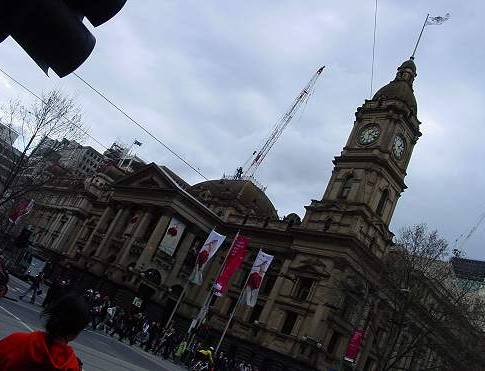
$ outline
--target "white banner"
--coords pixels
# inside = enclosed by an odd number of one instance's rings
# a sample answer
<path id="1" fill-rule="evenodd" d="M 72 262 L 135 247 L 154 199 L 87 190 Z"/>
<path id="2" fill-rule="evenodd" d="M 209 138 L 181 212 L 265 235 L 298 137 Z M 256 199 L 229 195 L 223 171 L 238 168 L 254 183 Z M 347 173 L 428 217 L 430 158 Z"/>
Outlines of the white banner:
<path id="1" fill-rule="evenodd" d="M 203 272 L 206 266 L 209 261 L 214 255 L 225 240 L 226 236 L 219 234 L 213 230 L 212 230 L 204 244 L 199 251 L 194 269 L 190 279 L 191 282 L 198 285 L 202 285 L 203 279 Z"/>
<path id="2" fill-rule="evenodd" d="M 244 296 L 244 303 L 249 306 L 254 307 L 256 303 L 259 292 L 264 276 L 274 257 L 260 250 L 256 258 L 251 270 L 246 286 Z"/>
<path id="3" fill-rule="evenodd" d="M 186 225 L 175 217 L 173 217 L 161 242 L 160 241 L 159 250 L 169 255 L 169 256 L 173 256 L 178 244 L 185 229 Z"/>

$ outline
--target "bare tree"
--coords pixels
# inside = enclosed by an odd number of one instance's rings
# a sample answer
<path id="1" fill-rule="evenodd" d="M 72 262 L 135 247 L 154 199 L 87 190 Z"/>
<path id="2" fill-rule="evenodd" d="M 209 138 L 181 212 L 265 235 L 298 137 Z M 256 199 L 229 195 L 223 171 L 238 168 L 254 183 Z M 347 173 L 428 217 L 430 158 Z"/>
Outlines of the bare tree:
<path id="1" fill-rule="evenodd" d="M 447 260 L 449 254 L 448 243 L 435 231 L 429 231 L 426 225 L 422 224 L 400 230 L 395 246 L 386 257 L 382 280 L 370 289 L 370 293 L 366 298 L 369 306 L 366 328 L 367 332 L 372 335 L 378 370 L 453 370 L 459 365 L 468 370 L 477 370 L 485 363 L 485 359 L 479 347 L 483 345 L 483 325 L 485 304 L 473 289 L 473 285 L 458 281 L 451 265 Z"/>
<path id="2" fill-rule="evenodd" d="M 57 90 L 53 90 L 42 95 L 42 100 L 26 106 L 18 100 L 13 100 L 0 108 L 1 137 L 0 142 L 0 214 L 6 214 L 16 201 L 39 189 L 55 176 L 60 170 L 57 162 L 60 151 L 66 150 L 63 139 L 81 141 L 86 132 L 82 126 L 80 110 L 72 98 Z"/>

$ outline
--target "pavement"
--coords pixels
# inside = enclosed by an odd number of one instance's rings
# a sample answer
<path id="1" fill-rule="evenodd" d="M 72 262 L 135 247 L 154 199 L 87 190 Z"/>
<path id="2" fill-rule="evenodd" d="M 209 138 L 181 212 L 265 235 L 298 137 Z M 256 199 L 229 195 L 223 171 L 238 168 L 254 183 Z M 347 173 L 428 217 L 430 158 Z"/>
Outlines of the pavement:
<path id="1" fill-rule="evenodd" d="M 84 330 L 77 339 L 70 344 L 74 349 L 77 355 L 83 361 L 83 369 L 88 371 L 97 370 L 124 370 L 137 371 L 150 370 L 173 371 L 182 371 L 186 369 L 147 352 L 138 347 L 127 344 L 98 331 Z M 22 332 L 42 329 L 42 321 L 40 318 L 41 304 L 43 296 L 37 298 L 37 304 L 29 304 L 30 296 L 18 301 L 19 294 L 28 288 L 28 283 L 10 275 L 9 290 L 6 298 L 0 298 L 0 339 L 14 332 Z M 48 289 L 44 287 L 44 292 Z"/>

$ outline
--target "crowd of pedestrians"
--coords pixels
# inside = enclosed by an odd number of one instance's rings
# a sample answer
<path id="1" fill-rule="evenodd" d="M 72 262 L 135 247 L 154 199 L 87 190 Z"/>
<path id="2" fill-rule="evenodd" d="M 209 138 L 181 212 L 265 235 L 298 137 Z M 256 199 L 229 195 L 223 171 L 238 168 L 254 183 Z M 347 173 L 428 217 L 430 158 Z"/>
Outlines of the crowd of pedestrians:
<path id="1" fill-rule="evenodd" d="M 88 328 L 94 331 L 101 331 L 120 341 L 126 341 L 132 346 L 136 345 L 151 353 L 185 366 L 190 370 L 199 371 L 205 370 L 212 371 L 259 371 L 259 369 L 248 362 L 234 360 L 222 352 L 215 354 L 213 347 L 205 345 L 195 337 L 190 337 L 185 333 L 178 333 L 173 326 L 166 327 L 162 322 L 151 320 L 137 307 L 133 305 L 128 308 L 123 308 L 113 303 L 110 297 L 92 289 L 88 289 L 82 294 L 89 309 L 88 315 L 89 321 Z M 49 287 L 41 306 L 45 308 L 72 292 L 71 282 L 67 279 L 60 279 L 54 281 Z M 30 287 L 18 297 L 22 299 L 31 294 L 30 302 L 35 303 L 36 297 L 41 294 L 44 277 L 42 273 L 33 278 Z"/>
<path id="2" fill-rule="evenodd" d="M 177 364 L 184 365 L 190 369 L 196 370 L 233 371 L 260 371 L 256 367 L 247 362 L 235 361 L 221 352 L 215 355 L 213 347 L 205 347 L 202 342 L 195 340 L 190 341 L 186 333 L 178 333 L 173 326 L 166 327 L 159 321 L 150 320 L 139 308 L 132 306 L 128 309 L 122 308 L 114 304 L 109 297 L 89 288 L 84 294 L 90 308 L 91 329 L 101 331 L 121 341 L 126 341 L 131 345 L 138 345 L 146 351 L 172 361 Z"/>

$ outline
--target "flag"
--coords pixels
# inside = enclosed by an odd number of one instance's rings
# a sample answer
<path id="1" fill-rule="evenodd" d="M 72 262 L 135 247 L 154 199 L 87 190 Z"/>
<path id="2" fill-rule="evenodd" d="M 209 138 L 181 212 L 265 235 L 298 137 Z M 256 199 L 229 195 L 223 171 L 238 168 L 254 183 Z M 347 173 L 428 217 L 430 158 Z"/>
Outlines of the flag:
<path id="1" fill-rule="evenodd" d="M 231 249 L 228 254 L 225 264 L 220 274 L 216 279 L 214 287 L 216 296 L 222 296 L 227 289 L 228 284 L 230 280 L 233 275 L 238 269 L 242 263 L 246 255 L 249 242 L 249 238 L 239 235 L 238 235 L 233 243 Z"/>
<path id="2" fill-rule="evenodd" d="M 245 289 L 244 296 L 244 302 L 249 306 L 254 307 L 257 301 L 258 296 L 262 281 L 266 272 L 274 257 L 260 250 L 254 262 L 249 275 Z"/>
<path id="3" fill-rule="evenodd" d="M 14 224 L 15 224 L 24 216 L 30 213 L 33 208 L 34 204 L 34 200 L 30 200 L 24 199 L 26 200 L 21 201 L 14 210 L 10 213 L 8 221 Z"/>
<path id="4" fill-rule="evenodd" d="M 450 18 L 450 13 L 447 13 L 443 16 L 428 17 L 427 21 L 426 22 L 426 26 L 431 25 L 440 25 L 442 24 Z"/>
<path id="5" fill-rule="evenodd" d="M 141 142 L 137 140 L 135 140 L 133 144 L 138 146 L 142 146 L 142 142 Z"/>
<path id="6" fill-rule="evenodd" d="M 347 361 L 351 362 L 355 362 L 360 351 L 362 341 L 364 334 L 364 330 L 360 329 L 354 329 L 350 338 L 344 358 Z"/>
<path id="7" fill-rule="evenodd" d="M 190 279 L 191 282 L 198 285 L 202 285 L 203 279 L 203 272 L 208 262 L 215 254 L 224 241 L 226 236 L 219 234 L 213 230 L 212 230 L 199 252 L 197 257 L 195 266 Z"/>

